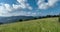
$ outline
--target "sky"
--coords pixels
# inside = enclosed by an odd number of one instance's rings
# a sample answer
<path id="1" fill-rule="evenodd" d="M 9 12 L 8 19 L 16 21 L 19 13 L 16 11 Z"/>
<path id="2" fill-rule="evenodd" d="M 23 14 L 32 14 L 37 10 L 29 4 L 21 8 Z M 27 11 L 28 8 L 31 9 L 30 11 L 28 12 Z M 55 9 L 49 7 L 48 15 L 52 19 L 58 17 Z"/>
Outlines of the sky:
<path id="1" fill-rule="evenodd" d="M 5 17 L 18 16 L 40 16 L 53 15 L 58 15 L 60 12 L 60 0 L 0 0 L 0 17 L 3 16 L 1 17 Z"/>

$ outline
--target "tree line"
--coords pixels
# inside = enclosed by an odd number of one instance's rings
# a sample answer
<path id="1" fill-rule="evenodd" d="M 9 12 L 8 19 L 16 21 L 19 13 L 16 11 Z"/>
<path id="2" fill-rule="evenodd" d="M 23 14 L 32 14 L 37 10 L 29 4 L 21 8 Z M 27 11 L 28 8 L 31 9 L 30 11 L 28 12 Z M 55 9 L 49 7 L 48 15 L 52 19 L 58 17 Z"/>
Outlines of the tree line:
<path id="1" fill-rule="evenodd" d="M 60 20 L 60 14 L 58 15 L 52 15 L 42 16 L 36 17 L 29 19 L 21 19 L 19 20 L 20 22 L 25 21 L 33 20 L 37 19 L 48 18 L 59 17 L 59 22 Z"/>

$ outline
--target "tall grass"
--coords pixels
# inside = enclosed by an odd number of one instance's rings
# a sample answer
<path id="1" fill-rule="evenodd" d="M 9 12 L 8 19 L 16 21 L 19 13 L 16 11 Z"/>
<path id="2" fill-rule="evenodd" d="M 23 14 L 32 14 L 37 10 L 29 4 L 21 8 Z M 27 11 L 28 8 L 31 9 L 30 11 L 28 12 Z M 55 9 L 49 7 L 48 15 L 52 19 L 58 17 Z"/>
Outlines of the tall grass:
<path id="1" fill-rule="evenodd" d="M 44 19 L 33 20 L 22 22 L 20 22 L 8 24 L 0 25 L 0 32 L 60 32 L 60 23 L 58 22 L 58 18 L 46 18 Z"/>

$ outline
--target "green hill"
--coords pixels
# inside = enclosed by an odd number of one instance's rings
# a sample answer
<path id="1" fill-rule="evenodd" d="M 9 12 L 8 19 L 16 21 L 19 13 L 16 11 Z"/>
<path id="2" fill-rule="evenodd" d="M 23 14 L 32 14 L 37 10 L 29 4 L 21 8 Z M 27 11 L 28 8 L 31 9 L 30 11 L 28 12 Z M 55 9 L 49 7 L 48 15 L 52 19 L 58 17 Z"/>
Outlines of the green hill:
<path id="1" fill-rule="evenodd" d="M 8 24 L 6 24 L 0 25 L 0 32 L 60 32 L 60 23 L 58 22 L 58 18 L 56 17 L 54 18 L 50 18 L 40 19 L 27 21 L 19 22 Z"/>

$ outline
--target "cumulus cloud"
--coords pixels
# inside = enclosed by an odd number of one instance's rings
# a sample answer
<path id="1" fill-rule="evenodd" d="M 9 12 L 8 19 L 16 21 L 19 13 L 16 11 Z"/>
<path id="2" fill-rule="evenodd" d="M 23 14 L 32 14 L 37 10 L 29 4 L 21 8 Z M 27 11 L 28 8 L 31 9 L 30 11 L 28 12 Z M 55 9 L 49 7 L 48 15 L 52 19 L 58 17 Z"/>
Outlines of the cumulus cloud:
<path id="1" fill-rule="evenodd" d="M 31 4 L 27 3 L 27 0 L 17 0 L 18 3 L 16 4 L 12 4 L 12 5 L 5 3 L 0 3 L 0 16 L 6 17 L 9 16 L 18 16 L 22 15 L 29 16 L 36 16 L 38 14 L 34 12 L 35 13 L 23 11 L 21 10 L 27 9 L 32 10 L 33 8 L 29 5 Z M 38 0 L 38 3 L 37 4 L 39 9 L 46 9 L 50 7 L 54 6 L 54 4 L 59 0 L 48 0 L 47 4 L 46 2 L 43 2 L 46 0 Z"/>
<path id="2" fill-rule="evenodd" d="M 22 14 L 22 15 L 26 15 L 27 14 L 23 12 L 22 13 L 20 9 L 27 9 L 32 10 L 32 8 L 27 2 L 27 0 L 18 0 L 16 1 L 20 4 L 12 4 L 12 6 L 9 4 L 4 3 L 0 3 L 0 16 L 5 16 L 3 17 L 8 16 L 17 16 Z M 14 12 L 12 11 L 18 11 L 18 13 Z M 11 13 L 12 12 L 14 13 Z M 23 13 L 24 13 L 25 14 L 23 14 Z"/>
<path id="3" fill-rule="evenodd" d="M 35 12 L 31 13 L 33 12 L 28 12 L 27 11 L 26 16 L 37 16 L 37 13 Z"/>
<path id="4" fill-rule="evenodd" d="M 48 0 L 48 2 L 45 2 L 45 0 L 38 0 L 37 6 L 38 4 L 39 9 L 46 9 L 50 7 L 54 6 L 54 4 L 58 1 L 60 0 Z"/>
<path id="5" fill-rule="evenodd" d="M 31 10 L 32 10 L 32 8 L 27 2 L 26 4 L 27 0 L 17 0 L 19 3 L 19 5 L 14 5 L 13 3 L 13 8 L 18 9 L 19 8 L 23 8 L 23 9 L 27 8 Z"/>

